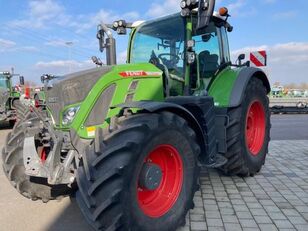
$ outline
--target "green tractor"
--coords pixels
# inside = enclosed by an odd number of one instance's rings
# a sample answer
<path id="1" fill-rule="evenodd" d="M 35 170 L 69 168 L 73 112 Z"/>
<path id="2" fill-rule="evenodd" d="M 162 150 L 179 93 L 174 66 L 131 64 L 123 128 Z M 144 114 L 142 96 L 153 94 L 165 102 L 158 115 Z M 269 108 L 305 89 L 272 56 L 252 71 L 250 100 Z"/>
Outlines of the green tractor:
<path id="1" fill-rule="evenodd" d="M 20 99 L 21 93 L 21 89 L 17 87 L 13 87 L 12 80 L 13 76 L 17 76 L 15 75 L 14 75 L 9 72 L 0 72 L 0 122 L 7 121 L 9 122 L 12 127 L 14 125 L 17 118 L 16 111 L 16 109 L 21 107 L 19 99 Z M 24 77 L 20 75 L 20 85 L 24 85 Z"/>
<path id="2" fill-rule="evenodd" d="M 70 193 L 77 186 L 76 198 L 80 208 L 87 220 L 95 230 L 174 230 L 185 224 L 185 217 L 188 211 L 194 208 L 193 198 L 195 193 L 199 188 L 199 167 L 216 168 L 229 175 L 252 176 L 260 171 L 268 151 L 270 120 L 267 94 L 271 91 L 266 74 L 262 70 L 250 67 L 248 62 L 242 64 L 243 54 L 239 58 L 237 64 L 231 64 L 227 35 L 233 28 L 227 21 L 228 15 L 227 8 L 221 8 L 218 15 L 214 13 L 215 0 L 187 0 L 181 2 L 181 13 L 145 22 L 128 23 L 123 20 L 117 21 L 111 25 L 99 24 L 97 36 L 102 50 L 106 49 L 107 65 L 61 77 L 46 75 L 41 78 L 45 82 L 47 117 L 34 108 L 26 114 L 24 120 L 17 124 L 7 138 L 6 145 L 2 153 L 4 171 L 11 182 L 21 194 L 33 200 L 41 199 L 45 202 Z M 131 30 L 129 42 L 127 64 L 116 65 L 116 41 L 113 37 L 112 29 L 119 34 L 126 34 L 127 29 Z"/>

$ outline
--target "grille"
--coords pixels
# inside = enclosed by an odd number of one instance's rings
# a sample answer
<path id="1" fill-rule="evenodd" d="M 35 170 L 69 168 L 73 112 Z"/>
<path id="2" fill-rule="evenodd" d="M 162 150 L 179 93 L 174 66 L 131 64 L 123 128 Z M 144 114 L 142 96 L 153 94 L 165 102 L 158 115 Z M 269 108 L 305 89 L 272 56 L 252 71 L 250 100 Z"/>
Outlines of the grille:
<path id="1" fill-rule="evenodd" d="M 75 104 L 84 101 L 89 92 L 95 84 L 100 78 L 111 70 L 111 66 L 102 67 L 80 72 L 75 73 L 64 77 L 61 80 L 54 83 L 51 89 L 47 90 L 46 97 L 47 106 L 50 110 L 56 124 L 60 124 L 60 112 L 65 106 Z"/>

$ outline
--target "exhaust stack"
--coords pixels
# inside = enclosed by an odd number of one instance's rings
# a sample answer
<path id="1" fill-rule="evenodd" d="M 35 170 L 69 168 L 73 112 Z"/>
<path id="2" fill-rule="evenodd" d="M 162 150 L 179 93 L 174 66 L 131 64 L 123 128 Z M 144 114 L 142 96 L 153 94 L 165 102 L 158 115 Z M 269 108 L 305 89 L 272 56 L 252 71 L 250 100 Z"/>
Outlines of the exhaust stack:
<path id="1" fill-rule="evenodd" d="M 116 41 L 113 37 L 113 35 L 111 29 L 117 32 L 117 34 L 122 35 L 126 35 L 127 31 L 127 28 L 133 28 L 132 23 L 128 23 L 124 20 L 118 20 L 120 21 L 116 21 L 112 24 L 107 24 L 101 23 L 98 27 L 97 37 L 99 40 L 99 48 L 102 53 L 106 48 L 106 59 L 107 65 L 115 65 L 117 64 L 116 57 Z M 105 35 L 107 35 L 107 37 L 105 40 Z"/>

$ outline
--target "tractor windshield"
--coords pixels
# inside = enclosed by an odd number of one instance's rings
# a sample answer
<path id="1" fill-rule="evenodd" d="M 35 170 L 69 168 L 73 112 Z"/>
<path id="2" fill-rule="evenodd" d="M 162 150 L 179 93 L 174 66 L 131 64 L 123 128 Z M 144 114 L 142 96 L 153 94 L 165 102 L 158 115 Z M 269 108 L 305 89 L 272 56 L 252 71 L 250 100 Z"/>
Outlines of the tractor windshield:
<path id="1" fill-rule="evenodd" d="M 0 75 L 0 88 L 8 88 L 8 82 L 7 78 L 3 75 Z"/>
<path id="2" fill-rule="evenodd" d="M 146 23 L 138 29 L 133 39 L 130 60 L 131 63 L 144 63 L 148 62 L 152 63 L 162 69 L 167 69 L 170 74 L 176 75 L 183 78 L 184 76 L 184 62 L 182 58 L 181 58 L 184 51 L 185 27 L 185 22 L 183 18 L 178 14 L 151 21 Z"/>

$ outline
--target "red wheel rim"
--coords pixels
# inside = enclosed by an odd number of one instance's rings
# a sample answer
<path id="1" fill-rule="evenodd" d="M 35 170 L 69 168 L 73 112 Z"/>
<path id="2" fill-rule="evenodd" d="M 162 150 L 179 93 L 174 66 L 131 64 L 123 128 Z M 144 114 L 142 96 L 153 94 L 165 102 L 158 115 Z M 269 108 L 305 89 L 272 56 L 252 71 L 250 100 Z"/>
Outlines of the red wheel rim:
<path id="1" fill-rule="evenodd" d="M 246 120 L 246 143 L 249 150 L 254 156 L 258 155 L 263 146 L 265 134 L 266 125 L 265 112 L 264 108 L 261 102 L 259 101 L 255 101 L 253 102 L 252 102 L 248 109 Z"/>
<path id="2" fill-rule="evenodd" d="M 143 188 L 138 185 L 137 194 L 138 203 L 143 212 L 147 215 L 154 218 L 160 217 L 167 213 L 170 210 L 177 200 L 180 194 L 183 182 L 183 165 L 181 157 L 177 150 L 171 145 L 159 145 L 145 158 L 145 162 L 149 162 L 157 165 L 161 168 L 162 172 L 162 178 L 160 184 L 157 189 L 151 191 Z"/>

